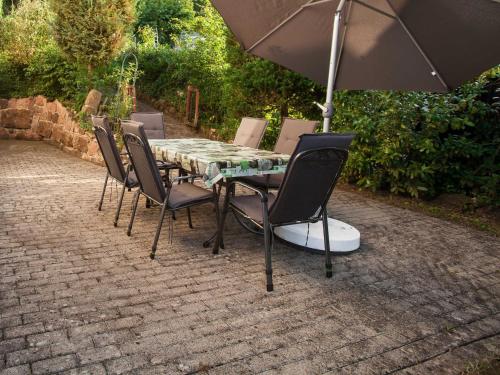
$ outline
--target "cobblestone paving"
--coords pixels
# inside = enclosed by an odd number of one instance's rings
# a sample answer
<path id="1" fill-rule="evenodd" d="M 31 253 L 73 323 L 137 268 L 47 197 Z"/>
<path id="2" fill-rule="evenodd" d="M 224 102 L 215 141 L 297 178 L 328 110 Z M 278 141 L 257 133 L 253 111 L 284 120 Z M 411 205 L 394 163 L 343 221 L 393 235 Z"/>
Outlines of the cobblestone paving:
<path id="1" fill-rule="evenodd" d="M 112 221 L 117 194 L 108 195 L 102 212 L 96 211 L 105 169 L 68 155 L 42 142 L 0 141 L 0 374 L 175 374 L 179 373 L 354 374 L 390 373 L 419 374 L 460 373 L 469 363 L 500 355 L 500 306 L 499 241 L 492 236 L 443 221 L 337 190 L 331 202 L 330 213 L 356 226 L 362 233 L 362 249 L 356 254 L 334 258 L 334 279 L 324 279 L 323 257 L 276 244 L 274 253 L 275 293 L 265 293 L 262 239 L 242 230 L 231 217 L 227 224 L 226 247 L 217 257 L 200 245 L 215 229 L 211 206 L 193 209 L 195 230 L 189 230 L 185 213 L 178 214 L 172 245 L 168 242 L 166 226 L 160 238 L 157 261 L 150 261 L 148 255 L 159 212 L 158 206 L 147 210 L 141 201 L 132 238 L 125 235 L 132 194 L 127 192 L 120 225 L 114 229 Z"/>

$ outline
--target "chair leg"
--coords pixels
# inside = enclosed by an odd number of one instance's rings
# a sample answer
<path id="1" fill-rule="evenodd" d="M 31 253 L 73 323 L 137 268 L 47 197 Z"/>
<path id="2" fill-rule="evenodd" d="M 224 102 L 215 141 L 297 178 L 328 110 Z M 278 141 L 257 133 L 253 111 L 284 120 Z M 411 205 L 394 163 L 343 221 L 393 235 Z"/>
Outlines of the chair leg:
<path id="1" fill-rule="evenodd" d="M 105 178 L 104 185 L 101 196 L 98 208 L 99 211 L 101 211 L 106 189 L 109 176 L 109 174 L 107 171 Z"/>
<path id="2" fill-rule="evenodd" d="M 122 190 L 115 215 L 114 224 L 115 227 L 117 227 L 118 222 L 121 209 L 123 201 L 125 191 L 126 187 L 124 183 Z"/>
<path id="3" fill-rule="evenodd" d="M 332 265 L 330 247 L 329 229 L 328 222 L 328 216 L 326 208 L 325 208 L 323 212 L 323 231 L 324 237 L 325 259 L 325 264 L 326 276 L 327 278 L 331 278 L 333 273 L 332 269 Z"/>
<path id="4" fill-rule="evenodd" d="M 188 221 L 190 229 L 193 229 L 192 219 L 191 214 L 191 210 L 188 206 L 187 211 L 188 217 Z"/>
<path id="5" fill-rule="evenodd" d="M 156 233 L 155 236 L 152 247 L 152 252 L 151 250 L 150 257 L 151 259 L 155 259 L 155 257 L 157 246 L 164 218 L 167 207 L 167 200 L 165 200 L 162 207 Z"/>
<path id="6" fill-rule="evenodd" d="M 273 290 L 272 263 L 271 244 L 271 234 L 272 228 L 269 223 L 268 213 L 267 211 L 267 207 L 263 208 L 264 212 L 263 224 L 264 228 L 265 255 L 265 262 L 266 284 L 266 288 L 268 292 L 274 291 Z M 263 204 L 267 204 L 267 202 Z"/>
<path id="7" fill-rule="evenodd" d="M 227 180 L 226 191 L 222 213 L 219 220 L 218 225 L 217 235 L 215 241 L 214 240 L 213 254 L 218 254 L 220 247 L 224 248 L 223 238 L 223 234 L 225 219 L 227 215 L 229 205 L 230 195 L 230 182 Z M 217 209 L 218 211 L 218 206 Z"/>
<path id="8" fill-rule="evenodd" d="M 133 207 L 131 216 L 127 231 L 127 235 L 131 237 L 131 233 L 134 220 L 140 195 L 140 190 L 137 190 L 137 191 L 134 196 L 133 203 Z"/>

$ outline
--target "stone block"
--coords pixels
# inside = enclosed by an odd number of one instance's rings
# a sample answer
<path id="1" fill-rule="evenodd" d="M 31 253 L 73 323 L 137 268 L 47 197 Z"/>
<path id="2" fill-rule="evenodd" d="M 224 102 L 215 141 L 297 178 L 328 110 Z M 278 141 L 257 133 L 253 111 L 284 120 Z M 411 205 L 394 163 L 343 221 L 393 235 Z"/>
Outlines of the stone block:
<path id="1" fill-rule="evenodd" d="M 92 139 L 89 143 L 87 149 L 87 154 L 90 156 L 96 156 L 99 152 L 99 147 L 97 141 L 94 139 Z"/>
<path id="2" fill-rule="evenodd" d="M 38 134 L 39 128 L 40 115 L 39 115 L 35 113 L 32 118 L 31 127 L 32 131 L 33 131 Z"/>
<path id="3" fill-rule="evenodd" d="M 34 130 L 29 129 L 25 131 L 23 131 L 24 135 L 23 139 L 33 141 L 37 141 L 42 139 L 42 137 L 38 134 L 33 131 Z"/>
<path id="4" fill-rule="evenodd" d="M 57 124 L 54 124 L 52 128 L 51 139 L 55 141 L 56 142 L 60 143 L 62 139 L 64 131 L 62 126 Z"/>
<path id="5" fill-rule="evenodd" d="M 18 99 L 14 98 L 12 98 L 8 100 L 8 104 L 7 108 L 17 108 L 17 105 Z"/>
<path id="6" fill-rule="evenodd" d="M 28 109 L 7 108 L 7 109 L 0 110 L 0 124 L 4 127 L 8 128 L 23 129 L 27 129 L 31 128 L 31 124 L 33 115 L 33 111 Z"/>
<path id="7" fill-rule="evenodd" d="M 82 112 L 86 113 L 87 114 L 96 114 L 100 104 L 102 96 L 102 93 L 97 90 L 93 89 L 89 92 L 89 93 L 82 108 Z"/>
<path id="8" fill-rule="evenodd" d="M 88 147 L 90 140 L 86 135 L 82 135 L 75 133 L 74 137 L 73 138 L 73 147 L 82 153 L 87 153 Z"/>
<path id="9" fill-rule="evenodd" d="M 59 117 L 60 117 L 59 113 L 55 112 L 49 112 L 48 115 L 49 120 L 54 123 L 58 123 Z"/>
<path id="10" fill-rule="evenodd" d="M 53 112 L 55 113 L 59 114 L 58 115 L 57 123 L 61 124 L 65 124 L 68 120 L 68 117 L 66 112 Z"/>
<path id="11" fill-rule="evenodd" d="M 38 95 L 40 96 L 35 97 L 34 101 L 34 105 L 41 107 L 43 107 L 47 104 L 47 100 L 44 96 Z"/>
<path id="12" fill-rule="evenodd" d="M 62 144 L 66 146 L 71 147 L 73 146 L 73 133 L 64 130 L 62 135 L 61 142 Z"/>
<path id="13" fill-rule="evenodd" d="M 64 120 L 63 126 L 64 130 L 68 132 L 73 132 L 74 125 L 72 121 L 69 119 L 65 121 Z"/>
<path id="14" fill-rule="evenodd" d="M 57 104 L 54 102 L 48 102 L 46 106 L 47 111 L 50 112 L 57 112 Z"/>
<path id="15" fill-rule="evenodd" d="M 6 99 L 0 99 L 0 109 L 3 109 L 8 108 L 8 103 L 10 102 Z"/>
<path id="16" fill-rule="evenodd" d="M 21 140 L 25 140 L 26 138 L 26 131 L 22 130 L 18 130 L 13 133 L 12 132 L 14 139 Z"/>
<path id="17" fill-rule="evenodd" d="M 50 138 L 51 136 L 53 125 L 53 123 L 48 121 L 40 120 L 38 126 L 38 131 L 37 133 L 41 136 L 45 138 Z"/>
<path id="18" fill-rule="evenodd" d="M 9 139 L 9 133 L 6 128 L 0 127 L 0 128 L 0 139 Z"/>
<path id="19" fill-rule="evenodd" d="M 21 98 L 17 99 L 10 99 L 13 100 L 12 105 L 11 104 L 9 100 L 9 106 L 10 108 L 27 109 L 33 109 L 34 102 L 34 98 Z"/>

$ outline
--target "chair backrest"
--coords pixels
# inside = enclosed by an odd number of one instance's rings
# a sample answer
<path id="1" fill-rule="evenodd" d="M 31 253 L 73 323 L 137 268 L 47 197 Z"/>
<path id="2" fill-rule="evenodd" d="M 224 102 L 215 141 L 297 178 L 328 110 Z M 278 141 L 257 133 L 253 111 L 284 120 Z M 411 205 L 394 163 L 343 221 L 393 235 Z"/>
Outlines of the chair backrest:
<path id="1" fill-rule="evenodd" d="M 166 196 L 166 192 L 154 157 L 150 147 L 142 124 L 138 122 L 122 120 L 121 123 L 125 145 L 129 154 L 134 170 L 142 191 L 148 196 L 159 203 L 163 203 Z"/>
<path id="2" fill-rule="evenodd" d="M 274 151 L 278 153 L 288 154 L 290 155 L 295 149 L 299 141 L 299 137 L 303 134 L 310 133 L 314 133 L 315 129 L 318 127 L 319 123 L 315 121 L 293 119 L 287 118 L 283 121 L 279 137 L 275 145 Z"/>
<path id="3" fill-rule="evenodd" d="M 344 150 L 349 151 L 349 148 L 356 135 L 355 133 L 316 133 L 312 134 L 305 134 L 301 136 L 301 143 L 300 141 L 292 154 L 291 159 L 293 159 L 298 153 L 313 149 L 328 147 L 333 147 Z"/>
<path id="4" fill-rule="evenodd" d="M 268 124 L 268 120 L 254 118 L 244 117 L 241 122 L 238 129 L 233 142 L 234 145 L 250 147 L 253 148 L 258 149 Z"/>
<path id="5" fill-rule="evenodd" d="M 144 126 L 144 130 L 149 140 L 150 139 L 165 139 L 166 137 L 164 126 L 164 120 L 163 113 L 159 112 L 136 112 L 131 114 L 131 120 L 142 123 Z"/>
<path id="6" fill-rule="evenodd" d="M 308 134 L 302 135 L 291 159 L 275 201 L 270 210 L 269 216 L 271 224 L 282 224 L 319 219 L 331 195 L 345 163 L 348 157 L 348 145 L 355 136 L 344 134 L 338 136 L 330 133 L 322 134 Z"/>
<path id="7" fill-rule="evenodd" d="M 118 149 L 107 117 L 103 116 L 92 116 L 91 118 L 94 129 L 94 132 L 106 165 L 108 172 L 112 177 L 121 182 L 124 183 L 126 174 L 120 155 L 120 153 Z"/>

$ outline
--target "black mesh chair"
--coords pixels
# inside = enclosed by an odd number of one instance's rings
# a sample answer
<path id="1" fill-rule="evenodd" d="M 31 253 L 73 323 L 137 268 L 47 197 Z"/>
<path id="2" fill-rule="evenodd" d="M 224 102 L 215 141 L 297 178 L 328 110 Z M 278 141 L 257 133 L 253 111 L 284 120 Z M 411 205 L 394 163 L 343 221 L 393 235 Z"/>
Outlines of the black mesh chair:
<path id="1" fill-rule="evenodd" d="M 298 145 L 293 153 L 282 183 L 276 195 L 269 194 L 262 190 L 238 180 L 231 182 L 226 194 L 222 216 L 220 220 L 218 234 L 214 246 L 214 253 L 218 253 L 220 244 L 223 238 L 223 228 L 228 209 L 250 221 L 264 232 L 267 291 L 273 291 L 271 256 L 272 236 L 274 227 L 300 223 L 323 221 L 325 251 L 326 277 L 332 277 L 332 269 L 328 225 L 327 204 L 348 156 L 347 148 L 335 147 L 352 141 L 354 135 L 338 135 L 327 133 L 325 134 L 306 134 L 301 136 Z M 240 185 L 253 191 L 251 195 L 233 196 L 235 185 Z"/>
<path id="2" fill-rule="evenodd" d="M 192 175 L 182 176 L 166 181 L 166 188 L 164 185 L 151 150 L 142 124 L 132 121 L 122 122 L 123 134 L 125 145 L 139 182 L 139 188 L 135 194 L 133 202 L 133 209 L 132 214 L 126 235 L 131 235 L 132 228 L 140 195 L 144 195 L 148 199 L 152 200 L 162 207 L 160 217 L 150 255 L 151 259 L 155 258 L 158 241 L 166 211 L 174 212 L 183 209 L 188 209 L 193 206 L 208 203 L 214 204 L 217 224 L 219 219 L 218 204 L 218 200 L 214 191 L 210 191 L 195 185 L 189 181 L 193 182 L 196 177 L 201 177 Z M 178 184 L 172 183 L 181 181 L 184 183 Z"/>
<path id="3" fill-rule="evenodd" d="M 107 117 L 103 116 L 92 116 L 92 121 L 95 135 L 101 151 L 107 170 L 105 178 L 104 185 L 99 204 L 98 210 L 101 211 L 106 190 L 108 183 L 110 177 L 122 185 L 121 192 L 114 220 L 114 226 L 117 226 L 124 195 L 126 189 L 130 190 L 138 186 L 138 182 L 134 173 L 128 164 L 126 170 L 123 163 L 112 132 Z"/>

